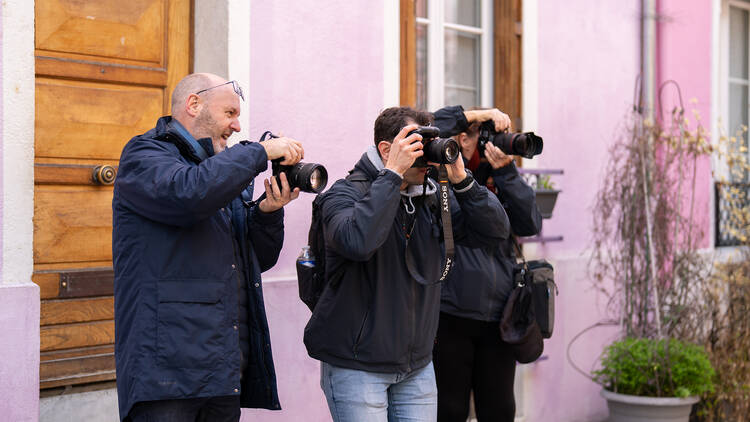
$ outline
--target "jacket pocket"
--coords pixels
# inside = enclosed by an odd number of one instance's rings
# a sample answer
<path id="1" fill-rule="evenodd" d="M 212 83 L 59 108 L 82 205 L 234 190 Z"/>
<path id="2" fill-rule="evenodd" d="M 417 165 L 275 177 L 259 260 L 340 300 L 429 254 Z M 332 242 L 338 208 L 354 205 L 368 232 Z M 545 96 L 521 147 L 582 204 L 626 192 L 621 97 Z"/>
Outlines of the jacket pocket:
<path id="1" fill-rule="evenodd" d="M 157 362 L 160 366 L 184 368 L 204 368 L 215 367 L 221 360 L 225 352 L 222 332 L 225 319 L 225 305 L 221 299 L 225 289 L 225 282 L 192 279 L 176 281 L 168 280 L 158 282 L 157 337 Z"/>
<path id="2" fill-rule="evenodd" d="M 353 354 L 355 359 L 359 358 L 358 357 L 358 352 L 359 346 L 362 340 L 366 325 L 368 321 L 369 310 L 370 309 L 366 310 L 359 329 L 353 345 Z"/>

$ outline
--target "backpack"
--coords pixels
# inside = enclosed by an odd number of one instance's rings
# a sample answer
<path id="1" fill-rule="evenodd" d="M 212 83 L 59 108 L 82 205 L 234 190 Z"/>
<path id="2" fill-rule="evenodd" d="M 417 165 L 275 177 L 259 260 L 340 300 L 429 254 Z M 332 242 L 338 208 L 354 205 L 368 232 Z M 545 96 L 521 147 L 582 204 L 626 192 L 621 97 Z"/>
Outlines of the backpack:
<path id="1" fill-rule="evenodd" d="M 300 298 L 312 312 L 328 284 L 335 286 L 340 280 L 343 275 L 343 269 L 337 274 L 332 275 L 331 280 L 326 280 L 325 247 L 325 239 L 321 214 L 321 206 L 327 191 L 317 195 L 312 204 L 312 214 L 311 223 L 308 234 L 308 244 L 312 257 L 312 261 L 307 260 L 303 261 L 298 260 L 296 266 L 299 294 Z M 345 178 L 358 188 L 363 195 L 367 192 L 372 183 L 363 172 L 353 171 Z"/>

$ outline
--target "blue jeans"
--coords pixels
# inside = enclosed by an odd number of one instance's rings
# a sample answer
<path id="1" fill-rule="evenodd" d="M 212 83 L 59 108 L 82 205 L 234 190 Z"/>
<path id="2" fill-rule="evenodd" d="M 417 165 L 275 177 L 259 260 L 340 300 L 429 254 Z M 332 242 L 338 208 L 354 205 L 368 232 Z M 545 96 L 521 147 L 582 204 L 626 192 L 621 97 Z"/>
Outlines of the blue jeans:
<path id="1" fill-rule="evenodd" d="M 418 422 L 427 421 L 434 422 L 437 418 L 437 390 L 433 366 L 431 362 L 425 367 L 407 374 L 369 372 L 337 367 L 321 361 L 321 387 L 325 395 L 334 422 L 392 422 L 401 421 Z"/>

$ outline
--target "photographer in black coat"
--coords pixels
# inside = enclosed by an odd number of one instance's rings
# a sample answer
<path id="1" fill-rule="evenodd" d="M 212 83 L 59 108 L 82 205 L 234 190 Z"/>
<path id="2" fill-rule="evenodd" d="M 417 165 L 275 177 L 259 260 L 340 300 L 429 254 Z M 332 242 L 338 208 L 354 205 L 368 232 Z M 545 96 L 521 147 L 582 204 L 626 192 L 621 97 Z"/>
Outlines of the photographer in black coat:
<path id="1" fill-rule="evenodd" d="M 419 125 L 429 125 L 432 115 L 405 107 L 395 107 L 384 110 L 375 122 L 374 144 L 363 154 L 348 178 L 337 181 L 330 190 L 322 194 L 321 209 L 326 246 L 326 279 L 330 281 L 322 294 L 305 329 L 304 341 L 310 356 L 321 361 L 321 383 L 334 421 L 391 420 L 434 421 L 437 413 L 437 391 L 432 363 L 432 350 L 438 323 L 440 300 L 440 276 L 445 254 L 441 233 L 441 216 L 430 204 L 439 204 L 437 183 L 426 175 L 426 167 L 412 167 L 416 159 L 424 154 L 420 134 L 407 135 Z M 509 233 L 509 222 L 499 201 L 467 173 L 459 156 L 459 160 L 446 166 L 452 187 L 448 189 L 450 215 L 456 244 L 496 249 Z M 409 268 L 406 261 L 413 262 L 415 269 Z"/>
<path id="2" fill-rule="evenodd" d="M 513 421 L 515 413 L 514 385 L 515 361 L 508 345 L 501 341 L 498 327 L 504 305 L 513 287 L 513 269 L 516 258 L 512 239 L 506 239 L 497 247 L 472 248 L 456 245 L 456 264 L 442 288 L 440 321 L 434 351 L 434 363 L 439 394 L 438 422 L 465 421 L 468 415 L 470 394 L 473 389 L 476 414 L 479 422 Z M 490 142 L 486 143 L 484 153 L 486 158 L 480 159 L 478 148 L 479 124 L 486 120 L 505 121 L 503 125 L 495 125 L 498 132 L 509 128 L 510 119 L 497 119 L 497 114 L 505 115 L 496 109 L 464 111 L 461 106 L 444 107 L 435 113 L 435 125 L 441 129 L 441 136 L 453 136 L 459 142 L 466 165 L 475 175 L 475 180 L 494 192 L 505 208 L 514 235 L 527 236 L 537 234 L 541 228 L 541 216 L 536 205 L 534 191 L 520 176 L 513 162 L 513 156 L 507 155 Z"/>

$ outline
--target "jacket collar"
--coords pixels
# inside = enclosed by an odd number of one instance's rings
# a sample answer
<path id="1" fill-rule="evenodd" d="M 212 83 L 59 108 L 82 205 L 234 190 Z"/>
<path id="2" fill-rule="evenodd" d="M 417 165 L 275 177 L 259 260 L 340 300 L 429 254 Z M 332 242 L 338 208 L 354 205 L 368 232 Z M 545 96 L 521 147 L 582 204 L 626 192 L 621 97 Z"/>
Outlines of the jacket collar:
<path id="1" fill-rule="evenodd" d="M 203 138 L 196 140 L 180 122 L 171 116 L 163 116 L 158 121 L 156 127 L 156 138 L 174 143 L 185 157 L 197 163 L 199 163 L 209 157 L 215 155 L 211 138 Z"/>

